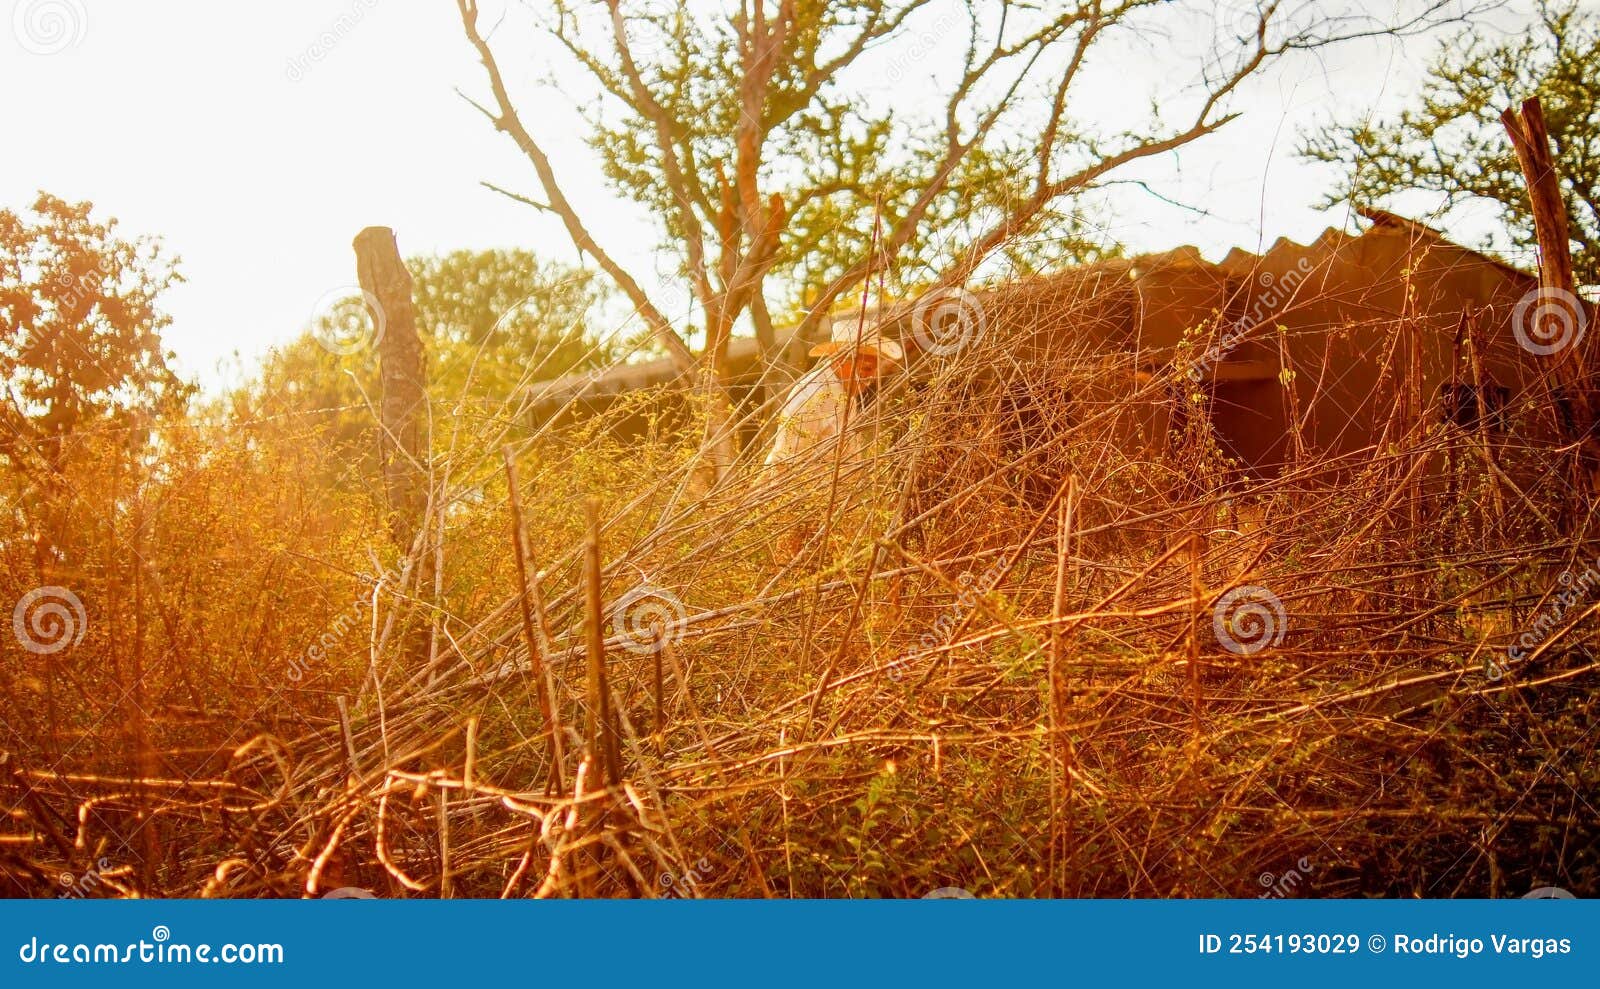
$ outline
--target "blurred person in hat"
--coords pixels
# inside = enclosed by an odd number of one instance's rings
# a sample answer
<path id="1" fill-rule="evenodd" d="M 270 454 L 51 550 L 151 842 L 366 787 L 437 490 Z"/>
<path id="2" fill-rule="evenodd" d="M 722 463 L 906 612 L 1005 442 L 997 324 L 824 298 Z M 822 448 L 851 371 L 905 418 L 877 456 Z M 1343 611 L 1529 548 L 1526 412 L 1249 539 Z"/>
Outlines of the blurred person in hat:
<path id="1" fill-rule="evenodd" d="M 897 342 L 883 338 L 876 326 L 848 319 L 835 323 L 832 340 L 812 348 L 809 355 L 823 359 L 791 386 L 777 418 L 777 428 L 765 464 L 770 467 L 792 461 L 843 433 L 850 421 L 860 412 L 859 403 L 870 394 L 882 376 L 905 363 L 904 351 Z"/>

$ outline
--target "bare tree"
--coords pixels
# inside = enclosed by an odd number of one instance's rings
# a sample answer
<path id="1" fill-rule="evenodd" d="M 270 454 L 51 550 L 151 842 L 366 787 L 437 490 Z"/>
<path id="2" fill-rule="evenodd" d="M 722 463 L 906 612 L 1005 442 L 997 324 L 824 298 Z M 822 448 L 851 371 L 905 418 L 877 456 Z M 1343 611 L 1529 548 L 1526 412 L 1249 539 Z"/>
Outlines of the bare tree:
<path id="1" fill-rule="evenodd" d="M 1072 203 L 1130 165 L 1204 139 L 1240 115 L 1230 104 L 1246 81 L 1280 58 L 1357 38 L 1422 32 L 1472 13 L 1465 0 L 1418 0 L 1387 21 L 1340 4 L 1268 0 L 1246 7 L 1153 0 L 1078 0 L 1043 4 L 1026 0 L 654 0 L 549 0 L 544 28 L 605 94 L 604 105 L 588 111 L 592 141 L 614 186 L 658 216 L 705 317 L 705 346 L 699 357 L 657 304 L 595 236 L 563 189 L 550 158 L 519 112 L 473 0 L 457 0 L 463 27 L 486 69 L 492 100 L 473 103 L 524 152 L 538 176 L 544 200 L 506 193 L 559 216 L 576 245 L 615 280 L 662 346 L 686 373 L 699 365 L 720 378 L 733 327 L 747 315 L 765 348 L 773 347 L 774 292 L 789 292 L 802 332 L 810 332 L 843 296 L 885 271 L 911 289 L 960 285 L 1030 234 L 1060 236 L 1078 257 L 1093 252 Z M 1195 22 L 1221 27 L 1206 53 L 1171 66 L 1172 78 L 1194 78 L 1184 119 L 1168 125 L 1156 115 L 1107 134 L 1073 111 L 1093 55 L 1114 53 L 1113 44 L 1193 30 Z M 915 49 L 925 40 L 960 48 L 959 65 L 941 73 L 939 106 L 875 109 L 856 87 L 863 72 L 905 72 L 890 53 L 909 40 Z"/>

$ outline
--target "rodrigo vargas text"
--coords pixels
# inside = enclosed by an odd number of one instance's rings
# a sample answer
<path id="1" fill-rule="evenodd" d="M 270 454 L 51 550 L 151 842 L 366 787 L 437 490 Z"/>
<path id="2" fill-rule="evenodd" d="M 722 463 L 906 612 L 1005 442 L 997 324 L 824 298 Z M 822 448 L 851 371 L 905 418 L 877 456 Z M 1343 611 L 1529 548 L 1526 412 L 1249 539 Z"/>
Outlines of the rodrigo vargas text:
<path id="1" fill-rule="evenodd" d="M 1424 937 L 1397 933 L 1390 938 L 1395 954 L 1434 955 L 1454 955 L 1461 958 L 1482 954 L 1488 946 L 1496 954 L 1525 955 L 1535 958 L 1558 954 L 1570 954 L 1572 947 L 1570 939 L 1515 937 L 1505 934 L 1489 935 L 1487 946 L 1482 938 L 1435 934 Z"/>

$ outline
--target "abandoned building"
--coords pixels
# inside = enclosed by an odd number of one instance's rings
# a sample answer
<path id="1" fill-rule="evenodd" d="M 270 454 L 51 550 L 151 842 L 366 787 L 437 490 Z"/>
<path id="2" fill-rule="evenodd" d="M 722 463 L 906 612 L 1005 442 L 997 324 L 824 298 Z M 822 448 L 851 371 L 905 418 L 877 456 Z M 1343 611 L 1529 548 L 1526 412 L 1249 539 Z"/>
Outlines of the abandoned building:
<path id="1" fill-rule="evenodd" d="M 982 311 L 986 335 L 1004 340 L 1019 361 L 1046 361 L 1090 348 L 1121 354 L 1146 374 L 1186 378 L 1207 397 L 1204 405 L 1219 444 L 1252 474 L 1273 475 L 1297 456 L 1336 457 L 1380 443 L 1397 410 L 1446 419 L 1466 429 L 1556 431 L 1547 403 L 1522 402 L 1529 414 L 1518 419 L 1519 398 L 1539 394 L 1554 358 L 1526 345 L 1516 325 L 1538 285 L 1537 277 L 1455 243 L 1425 225 L 1386 212 L 1363 211 L 1370 226 L 1357 236 L 1330 229 L 1307 246 L 1281 239 L 1261 255 L 1235 250 L 1219 262 L 1208 262 L 1193 248 L 1074 267 L 1055 274 L 976 291 L 967 298 Z M 540 423 L 602 411 L 624 393 L 673 381 L 678 374 L 666 359 L 548 381 L 537 393 L 533 414 Z M 736 399 L 747 400 L 762 369 L 754 340 L 735 339 L 729 353 Z M 915 354 L 915 313 L 908 309 L 874 317 L 889 337 L 900 337 Z"/>

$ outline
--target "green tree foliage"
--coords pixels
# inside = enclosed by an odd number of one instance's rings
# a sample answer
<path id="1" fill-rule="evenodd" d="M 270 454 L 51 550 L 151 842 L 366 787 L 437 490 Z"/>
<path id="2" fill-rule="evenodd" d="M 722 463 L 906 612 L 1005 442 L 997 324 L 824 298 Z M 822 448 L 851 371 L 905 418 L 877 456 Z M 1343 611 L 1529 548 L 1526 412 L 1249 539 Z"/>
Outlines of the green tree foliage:
<path id="1" fill-rule="evenodd" d="M 1600 282 L 1600 16 L 1580 11 L 1576 3 L 1542 3 L 1527 31 L 1495 38 L 1466 33 L 1442 45 L 1430 65 L 1419 99 L 1390 121 L 1328 124 L 1305 140 L 1300 151 L 1308 159 L 1339 165 L 1346 175 L 1325 201 L 1329 206 L 1353 200 L 1357 205 L 1380 205 L 1390 197 L 1415 189 L 1438 194 L 1445 215 L 1470 201 L 1494 203 L 1510 233 L 1510 247 L 1531 251 L 1537 243 L 1525 185 L 1513 150 L 1499 118 L 1502 111 L 1532 96 L 1539 96 L 1551 134 L 1569 208 L 1575 274 L 1582 285 Z"/>
<path id="2" fill-rule="evenodd" d="M 443 431 L 438 423 L 456 415 L 498 420 L 513 426 L 520 400 L 534 382 L 608 364 L 626 341 L 603 335 L 608 294 L 593 272 L 541 261 L 529 251 L 496 249 L 409 259 L 418 327 L 425 347 L 436 439 Z M 374 412 L 379 395 L 377 356 L 359 297 L 354 295 L 323 312 L 304 334 L 268 355 L 256 382 L 229 398 L 234 419 L 261 422 L 297 417 L 311 421 L 330 456 L 329 465 L 347 480 L 375 478 L 378 434 Z"/>
<path id="3" fill-rule="evenodd" d="M 163 256 L 159 243 L 149 239 L 124 240 L 115 234 L 116 220 L 95 221 L 90 202 L 71 203 L 41 192 L 29 214 L 0 209 L 0 377 L 7 391 L 0 409 L 0 450 L 15 467 L 30 473 L 42 465 L 58 472 L 63 466 L 70 437 L 87 428 L 125 426 L 182 408 L 192 391 L 169 367 L 172 354 L 162 349 L 161 332 L 171 321 L 158 307 L 159 296 L 180 279 L 173 261 Z"/>
<path id="4" fill-rule="evenodd" d="M 602 337 L 607 290 L 593 271 L 544 262 L 526 250 L 462 251 L 439 257 L 416 258 L 410 261 L 419 326 L 428 350 L 430 381 L 436 395 L 481 397 L 500 402 L 533 382 L 605 365 L 624 340 Z"/>

